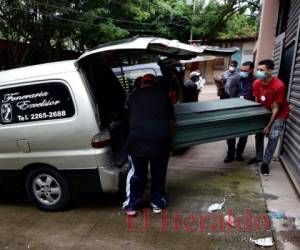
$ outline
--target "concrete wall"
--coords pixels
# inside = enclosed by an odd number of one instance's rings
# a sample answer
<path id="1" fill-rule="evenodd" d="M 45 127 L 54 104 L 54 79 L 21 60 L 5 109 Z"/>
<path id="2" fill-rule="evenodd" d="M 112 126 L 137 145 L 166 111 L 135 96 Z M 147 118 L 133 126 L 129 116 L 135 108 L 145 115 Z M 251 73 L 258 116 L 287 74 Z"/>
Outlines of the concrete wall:
<path id="1" fill-rule="evenodd" d="M 241 63 L 248 61 L 253 61 L 253 53 L 255 45 L 255 44 L 254 40 L 253 42 L 247 42 L 243 44 L 242 50 L 242 54 Z"/>
<path id="2" fill-rule="evenodd" d="M 232 56 L 231 58 L 227 57 L 223 58 L 219 58 L 214 60 L 210 60 L 203 62 L 199 62 L 199 69 L 208 84 L 215 82 L 212 80 L 216 77 L 220 77 L 220 76 L 227 68 L 230 60 L 232 59 L 236 59 L 236 57 Z M 253 54 L 255 43 L 255 41 L 248 41 L 250 42 L 245 42 L 222 44 L 221 47 L 239 47 L 240 49 L 239 53 L 240 55 L 238 56 L 239 60 L 238 59 L 239 64 L 238 67 L 240 67 L 242 62 L 249 61 L 253 61 Z M 186 64 L 186 70 L 185 79 L 188 79 L 188 76 L 190 72 L 190 64 Z"/>
<path id="3" fill-rule="evenodd" d="M 256 44 L 256 65 L 260 60 L 267 59 L 271 59 L 272 57 L 272 52 L 275 44 L 275 40 L 277 20 L 279 7 L 279 0 L 263 0 L 262 3 L 262 8 L 261 12 L 260 21 L 259 35 L 258 40 Z"/>
<path id="4" fill-rule="evenodd" d="M 248 41 L 250 42 L 236 43 L 231 44 L 232 47 L 236 47 L 240 48 L 240 60 L 237 62 L 239 63 L 238 67 L 240 67 L 243 62 L 248 61 L 253 61 L 253 56 L 255 45 L 255 41 Z M 233 55 L 232 59 L 236 59 Z"/>
<path id="5" fill-rule="evenodd" d="M 223 68 L 218 69 L 217 65 L 218 66 L 220 66 L 220 67 L 225 64 L 224 62 L 224 58 L 219 58 L 219 59 L 207 61 L 205 66 L 205 77 L 206 83 L 210 84 L 214 83 L 213 82 L 214 77 L 220 77 L 220 76 L 224 71 L 226 69 L 225 67 Z"/>

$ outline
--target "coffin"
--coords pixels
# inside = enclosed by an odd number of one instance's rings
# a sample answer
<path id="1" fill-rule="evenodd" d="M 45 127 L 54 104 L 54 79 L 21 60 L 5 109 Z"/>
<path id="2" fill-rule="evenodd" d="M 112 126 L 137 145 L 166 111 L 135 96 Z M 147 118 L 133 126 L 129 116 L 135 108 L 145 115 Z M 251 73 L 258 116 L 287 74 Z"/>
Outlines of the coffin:
<path id="1" fill-rule="evenodd" d="M 270 111 L 264 108 L 258 103 L 239 98 L 233 98 L 222 100 L 201 102 L 177 104 L 175 105 L 176 127 L 176 133 L 173 139 L 173 148 L 176 149 L 187 147 L 198 144 L 211 142 L 244 136 L 254 134 L 258 132 L 262 132 L 265 126 L 269 120 L 271 115 Z"/>

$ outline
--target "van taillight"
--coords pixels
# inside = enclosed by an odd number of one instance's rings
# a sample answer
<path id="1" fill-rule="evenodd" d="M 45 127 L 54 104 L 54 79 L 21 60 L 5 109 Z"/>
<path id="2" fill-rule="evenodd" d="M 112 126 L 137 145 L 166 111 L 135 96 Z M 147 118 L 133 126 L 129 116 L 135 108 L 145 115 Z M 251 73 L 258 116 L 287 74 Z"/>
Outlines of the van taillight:
<path id="1" fill-rule="evenodd" d="M 111 139 L 109 131 L 104 131 L 94 136 L 92 140 L 91 144 L 93 148 L 100 148 L 110 145 L 111 141 Z"/>

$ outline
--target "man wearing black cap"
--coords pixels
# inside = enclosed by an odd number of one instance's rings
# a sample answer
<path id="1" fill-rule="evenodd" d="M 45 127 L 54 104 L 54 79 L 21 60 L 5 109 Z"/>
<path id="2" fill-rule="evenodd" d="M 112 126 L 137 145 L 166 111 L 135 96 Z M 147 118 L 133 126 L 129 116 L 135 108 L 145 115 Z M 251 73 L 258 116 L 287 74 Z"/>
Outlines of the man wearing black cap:
<path id="1" fill-rule="evenodd" d="M 198 100 L 198 96 L 199 92 L 198 87 L 196 83 L 200 80 L 200 76 L 201 74 L 197 71 L 192 71 L 189 76 L 189 78 L 184 84 L 184 102 L 197 102 Z"/>
<path id="2" fill-rule="evenodd" d="M 131 167 L 127 177 L 126 188 L 126 199 L 123 204 L 123 208 L 129 216 L 135 215 L 138 204 L 141 201 L 147 179 L 148 165 L 150 162 L 151 180 L 151 206 L 154 213 L 159 213 L 166 207 L 165 192 L 165 183 L 167 168 L 170 152 L 171 137 L 173 129 L 174 113 L 173 105 L 165 92 L 159 89 L 157 79 L 152 75 L 147 73 L 142 79 L 140 88 L 134 91 L 130 96 L 127 104 L 129 115 L 129 132 L 128 143 L 129 159 Z"/>

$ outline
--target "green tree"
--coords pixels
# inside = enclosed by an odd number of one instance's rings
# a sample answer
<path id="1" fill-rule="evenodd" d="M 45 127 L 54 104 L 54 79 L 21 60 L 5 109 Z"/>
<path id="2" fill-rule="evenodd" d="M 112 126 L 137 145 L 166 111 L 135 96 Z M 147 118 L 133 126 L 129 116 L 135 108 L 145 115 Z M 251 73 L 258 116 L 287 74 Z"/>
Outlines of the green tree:
<path id="1" fill-rule="evenodd" d="M 255 17 L 236 13 L 230 18 L 226 24 L 226 26 L 225 31 L 221 32 L 218 34 L 218 38 L 223 39 L 243 38 L 246 37 L 256 37 L 257 33 L 257 26 L 256 19 Z"/>
<path id="2" fill-rule="evenodd" d="M 0 9 L 0 30 L 2 37 L 9 41 L 14 41 L 9 44 L 8 48 L 9 52 L 9 56 L 8 60 L 10 65 L 18 65 L 23 63 L 27 53 L 28 49 L 23 45 L 30 41 L 30 33 L 28 30 L 29 25 L 33 22 L 31 16 L 27 13 L 17 11 L 24 6 L 20 1 L 1 0 Z"/>
<path id="3" fill-rule="evenodd" d="M 199 0 L 194 13 L 192 7 L 187 5 L 185 0 L 125 0 L 121 1 L 113 0 L 1 0 L 0 9 L 0 32 L 5 39 L 16 42 L 11 44 L 11 65 L 18 65 L 26 63 L 36 63 L 60 60 L 64 50 L 69 49 L 82 52 L 102 43 L 136 35 L 147 35 L 164 37 L 187 42 L 191 28 L 196 39 L 201 39 L 207 42 L 218 37 L 227 37 L 242 36 L 246 34 L 256 32 L 253 28 L 255 22 L 253 18 L 259 6 L 259 0 L 227 0 L 223 1 L 211 0 L 208 5 L 204 6 L 203 1 Z M 250 16 L 249 19 L 240 16 L 247 12 Z M 29 44 L 24 51 L 24 44 Z"/>
<path id="4" fill-rule="evenodd" d="M 225 0 L 223 1 L 211 0 L 208 5 L 204 7 L 203 4 L 200 4 L 196 7 L 196 11 L 193 16 L 191 20 L 192 24 L 192 30 L 195 38 L 202 40 L 206 43 L 210 41 L 223 36 L 228 32 L 232 34 L 231 38 L 235 36 L 232 31 L 233 26 L 235 29 L 235 31 L 239 31 L 237 27 L 241 27 L 242 23 L 248 25 L 247 29 L 255 30 L 256 25 L 253 21 L 258 13 L 260 5 L 260 0 Z M 249 11 L 249 18 L 238 18 L 246 14 Z"/>

